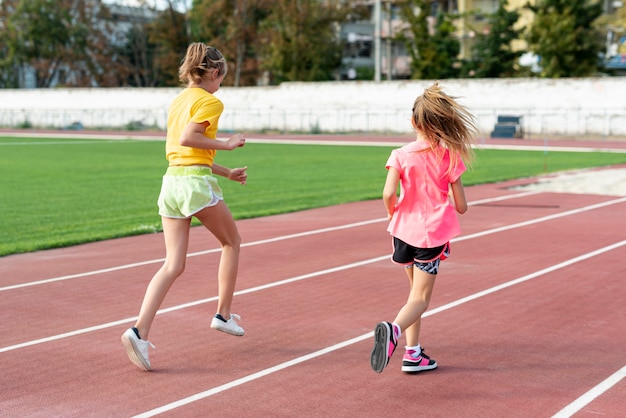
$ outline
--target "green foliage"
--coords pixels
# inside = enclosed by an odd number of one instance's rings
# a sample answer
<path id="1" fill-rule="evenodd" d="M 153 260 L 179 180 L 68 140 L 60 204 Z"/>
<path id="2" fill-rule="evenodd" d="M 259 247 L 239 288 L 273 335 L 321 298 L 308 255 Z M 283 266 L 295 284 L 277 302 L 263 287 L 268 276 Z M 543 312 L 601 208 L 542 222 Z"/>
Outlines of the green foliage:
<path id="1" fill-rule="evenodd" d="M 340 66 L 342 46 L 339 40 L 336 25 L 344 19 L 348 9 L 340 6 L 341 2 L 334 1 L 326 2 L 320 2 L 316 0 L 275 0 L 268 16 L 261 24 L 259 34 L 261 41 L 259 56 L 262 68 L 269 72 L 272 84 L 278 84 L 283 81 L 319 81 L 332 80 L 334 76 L 334 71 Z"/>
<path id="2" fill-rule="evenodd" d="M 357 76 L 356 79 L 359 80 L 373 80 L 375 77 L 375 70 L 374 68 L 366 67 L 357 67 L 355 68 Z"/>
<path id="3" fill-rule="evenodd" d="M 3 195 L 0 201 L 0 256 L 15 253 L 72 245 L 86 242 L 159 231 L 161 227 L 156 204 L 162 175 L 166 167 L 163 141 L 143 141 L 23 138 L 0 138 L 0 182 Z M 388 147 L 250 144 L 231 152 L 219 151 L 216 162 L 231 167 L 248 166 L 248 184 L 244 186 L 219 177 L 226 200 L 236 219 L 250 218 L 363 200 L 380 198 L 386 174 L 384 164 L 392 148 Z M 546 162 L 550 171 L 626 163 L 626 154 L 550 152 L 547 156 L 543 151 L 520 151 L 478 150 L 473 168 L 464 177 L 464 184 L 469 185 L 530 176 L 543 173 Z"/>
<path id="4" fill-rule="evenodd" d="M 241 0 L 195 0 L 193 5 L 190 21 L 192 38 L 203 39 L 219 48 L 225 56 L 230 65 L 232 75 L 225 80 L 224 85 L 255 85 L 266 70 L 274 85 L 284 81 L 320 81 L 333 79 L 333 72 L 338 68 L 341 58 L 341 47 L 337 38 L 336 25 L 344 19 L 347 9 L 335 1 L 321 3 L 315 0 L 279 1 L 263 0 L 259 1 Z"/>
<path id="5" fill-rule="evenodd" d="M 148 24 L 148 35 L 150 44 L 155 46 L 154 59 L 155 82 L 152 84 L 157 87 L 166 86 L 176 86 L 180 85 L 178 71 L 181 60 L 184 56 L 190 41 L 187 24 L 187 19 L 185 15 L 175 10 L 171 7 L 158 14 L 157 20 Z"/>
<path id="6" fill-rule="evenodd" d="M 186 15 L 170 7 L 162 11 L 146 11 L 146 13 L 154 13 L 155 19 L 146 23 L 135 22 L 129 28 L 123 43 L 117 46 L 116 67 L 115 74 L 118 78 L 118 85 L 137 87 L 168 87 L 179 86 L 178 70 L 181 60 L 185 53 L 190 39 L 188 34 L 187 21 Z"/>
<path id="7" fill-rule="evenodd" d="M 258 59 L 259 39 L 259 25 L 267 17 L 272 4 L 271 0 L 260 0 L 256 1 L 246 0 L 196 0 L 193 4 L 190 20 L 192 39 L 202 39 L 207 43 L 215 46 L 222 52 L 229 64 L 229 77 L 224 81 L 224 85 L 244 86 L 255 85 L 261 74 L 261 70 Z"/>
<path id="8" fill-rule="evenodd" d="M 14 30 L 9 25 L 11 15 L 15 0 L 4 0 L 0 2 L 0 88 L 19 88 L 19 64 L 15 52 L 15 46 L 11 46 L 15 37 Z"/>
<path id="9" fill-rule="evenodd" d="M 190 41 L 201 41 L 219 47 L 229 63 L 229 75 L 223 85 L 252 86 L 268 75 L 271 85 L 285 81 L 321 81 L 334 79 L 341 65 L 342 46 L 339 37 L 339 26 L 351 20 L 364 20 L 364 10 L 370 13 L 367 3 L 338 0 L 193 0 L 191 9 L 187 11 L 187 0 L 170 0 L 158 3 L 166 9 L 154 9 L 156 2 L 140 0 L 142 14 L 122 24 L 125 29 L 119 30 L 120 21 L 103 2 L 88 0 L 0 0 L 0 88 L 18 88 L 25 68 L 35 70 L 37 87 L 133 86 L 142 87 L 179 86 L 178 67 Z M 479 30 L 470 58 L 461 65 L 458 56 L 460 45 L 455 25 L 458 16 L 441 11 L 454 7 L 455 2 L 444 0 L 395 0 L 393 4 L 406 24 L 406 31 L 397 37 L 404 42 L 411 62 L 412 79 L 442 79 L 462 76 L 483 77 L 509 77 L 523 74 L 516 64 L 519 53 L 511 50 L 511 41 L 519 36 L 513 25 L 517 18 L 517 11 L 506 11 L 507 0 L 499 0 L 499 8 L 489 21 L 490 33 L 484 34 Z M 578 77 L 595 75 L 604 47 L 604 35 L 609 25 L 618 37 L 626 33 L 626 7 L 621 7 L 615 15 L 601 17 L 603 0 L 537 0 L 526 6 L 535 13 L 533 23 L 525 32 L 530 51 L 541 57 L 542 77 Z M 358 68 L 357 79 L 371 79 L 367 68 Z"/>
<path id="10" fill-rule="evenodd" d="M 459 75 L 460 62 L 457 57 L 460 51 L 460 44 L 454 35 L 455 29 L 452 15 L 442 12 L 437 15 L 435 23 L 431 31 L 428 20 L 432 1 L 424 0 L 405 0 L 400 3 L 400 12 L 403 20 L 407 22 L 410 35 L 400 34 L 399 39 L 404 41 L 406 48 L 411 59 L 411 65 L 412 79 L 440 79 L 453 78 Z"/>
<path id="11" fill-rule="evenodd" d="M 61 84 L 79 86 L 90 85 L 91 75 L 96 68 L 95 57 L 91 50 L 98 38 L 92 24 L 95 12 L 90 2 L 70 0 L 51 1 L 47 0 L 3 1 L 2 9 L 5 28 L 2 35 L 2 43 L 6 45 L 4 61 L 11 63 L 15 66 L 30 65 L 36 72 L 36 87 L 49 87 L 52 81 L 61 75 L 61 68 L 73 70 L 72 78 L 59 80 Z"/>
<path id="12" fill-rule="evenodd" d="M 135 87 L 145 87 L 152 86 L 157 83 L 156 76 L 156 72 L 154 56 L 156 47 L 150 42 L 146 27 L 139 25 L 133 25 L 129 30 L 126 37 L 126 41 L 118 49 L 119 55 L 122 62 L 122 71 L 120 71 L 120 84 Z"/>
<path id="13" fill-rule="evenodd" d="M 500 0 L 498 10 L 488 18 L 487 29 L 486 33 L 477 32 L 476 41 L 472 46 L 471 57 L 464 70 L 465 75 L 478 78 L 512 77 L 518 74 L 517 65 L 521 52 L 512 50 L 512 42 L 520 37 L 520 30 L 514 29 L 514 25 L 518 20 L 520 15 L 517 10 L 508 11 L 506 7 L 509 0 Z"/>
<path id="14" fill-rule="evenodd" d="M 571 77 L 581 77 L 593 75 L 597 72 L 599 61 L 599 56 L 603 49 L 603 37 L 593 24 L 602 13 L 602 3 L 598 0 L 538 0 L 535 6 L 528 6 L 536 14 L 533 23 L 529 30 L 527 39 L 530 51 L 540 56 L 541 76 L 550 78 Z"/>

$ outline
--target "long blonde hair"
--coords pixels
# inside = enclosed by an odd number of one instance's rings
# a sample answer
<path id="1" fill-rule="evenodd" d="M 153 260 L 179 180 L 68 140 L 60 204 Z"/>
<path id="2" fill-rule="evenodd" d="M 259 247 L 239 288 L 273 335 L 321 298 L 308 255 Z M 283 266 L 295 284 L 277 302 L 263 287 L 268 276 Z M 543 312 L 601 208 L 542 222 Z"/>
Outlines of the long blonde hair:
<path id="1" fill-rule="evenodd" d="M 433 85 L 424 90 L 424 93 L 416 98 L 412 111 L 412 119 L 414 127 L 423 134 L 430 143 L 433 150 L 438 145 L 443 145 L 451 151 L 451 168 L 457 165 L 457 155 L 469 164 L 474 156 L 472 145 L 478 132 L 475 118 L 465 107 L 461 105 L 452 97 L 443 92 L 436 81 Z"/>
<path id="2" fill-rule="evenodd" d="M 193 83 L 198 84 L 211 75 L 213 69 L 218 69 L 217 77 L 227 74 L 228 69 L 227 64 L 221 52 L 216 48 L 200 42 L 189 44 L 186 54 L 179 69 L 179 79 L 184 84 L 188 84 Z"/>

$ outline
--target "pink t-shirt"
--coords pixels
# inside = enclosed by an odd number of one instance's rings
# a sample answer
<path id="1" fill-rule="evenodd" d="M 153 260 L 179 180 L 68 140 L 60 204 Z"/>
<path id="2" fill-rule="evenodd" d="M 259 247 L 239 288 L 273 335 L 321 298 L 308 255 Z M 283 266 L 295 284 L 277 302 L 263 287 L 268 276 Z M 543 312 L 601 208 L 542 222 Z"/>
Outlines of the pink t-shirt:
<path id="1" fill-rule="evenodd" d="M 393 167 L 399 171 L 400 175 L 401 190 L 394 213 L 387 230 L 394 236 L 415 247 L 424 248 L 432 248 L 440 246 L 446 243 L 461 232 L 459 221 L 455 209 L 448 196 L 449 184 L 455 182 L 467 169 L 459 156 L 457 166 L 450 170 L 450 151 L 443 147 L 437 148 L 435 152 L 429 148 L 425 151 L 426 144 L 415 141 L 398 149 L 393 150 L 386 164 L 387 168 Z"/>

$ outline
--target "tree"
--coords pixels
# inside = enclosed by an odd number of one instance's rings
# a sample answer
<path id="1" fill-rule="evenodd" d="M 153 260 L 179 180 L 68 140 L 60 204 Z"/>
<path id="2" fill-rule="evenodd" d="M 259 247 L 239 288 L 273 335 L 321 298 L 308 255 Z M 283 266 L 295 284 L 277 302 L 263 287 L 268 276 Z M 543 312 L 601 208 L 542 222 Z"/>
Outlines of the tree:
<path id="1" fill-rule="evenodd" d="M 519 18 L 519 14 L 516 10 L 508 11 L 506 7 L 509 0 L 500 0 L 498 10 L 490 16 L 484 33 L 478 33 L 475 43 L 472 47 L 471 58 L 467 64 L 465 70 L 471 77 L 484 78 L 511 77 L 517 74 L 517 62 L 522 52 L 512 50 L 512 42 L 520 37 L 521 30 L 513 29 Z"/>
<path id="2" fill-rule="evenodd" d="M 440 10 L 435 18 L 431 17 L 431 9 L 434 1 L 424 0 L 403 0 L 400 5 L 400 9 L 403 20 L 407 23 L 408 34 L 400 34 L 399 39 L 404 41 L 406 48 L 411 59 L 412 79 L 441 79 L 458 77 L 460 63 L 458 56 L 460 49 L 460 42 L 454 37 L 455 27 L 452 21 L 452 15 Z"/>
<path id="3" fill-rule="evenodd" d="M 0 88 L 19 88 L 19 66 L 14 52 L 11 47 L 12 39 L 9 32 L 10 18 L 14 10 L 16 1 L 14 0 L 4 0 L 0 2 Z"/>
<path id="4" fill-rule="evenodd" d="M 260 65 L 258 57 L 259 37 L 259 25 L 268 15 L 272 4 L 271 0 L 196 0 L 193 5 L 190 20 L 192 38 L 201 40 L 220 49 L 229 64 L 230 75 L 223 84 L 236 86 L 245 85 L 255 85 L 260 75 Z"/>
<path id="5" fill-rule="evenodd" d="M 538 0 L 536 6 L 528 5 L 535 15 L 534 20 L 529 30 L 527 38 L 529 50 L 540 57 L 541 76 L 550 78 L 569 77 L 581 77 L 593 75 L 598 70 L 599 55 L 603 48 L 603 41 L 601 33 L 593 26 L 594 21 L 602 14 L 602 5 L 600 1 L 594 0 Z"/>
<path id="6" fill-rule="evenodd" d="M 178 78 L 178 68 L 189 42 L 189 27 L 186 14 L 180 10 L 180 1 L 167 0 L 167 7 L 159 10 L 149 5 L 144 1 L 141 8 L 136 9 L 140 13 L 135 15 L 133 20 L 125 22 L 127 26 L 125 30 L 119 32 L 121 39 L 114 39 L 116 56 L 111 60 L 115 62 L 116 69 L 115 74 L 118 79 L 118 85 L 141 87 L 155 87 L 176 86 L 180 85 Z"/>
<path id="7" fill-rule="evenodd" d="M 458 57 L 460 52 L 460 43 L 454 35 L 456 28 L 452 21 L 451 15 L 446 13 L 440 13 L 436 19 L 436 29 L 431 39 L 436 53 L 431 59 L 429 68 L 433 68 L 433 71 L 425 72 L 429 79 L 436 79 L 434 78 L 446 79 L 458 77 L 460 70 L 461 64 Z"/>
<path id="8" fill-rule="evenodd" d="M 177 11 L 173 2 L 168 0 L 168 8 L 159 14 L 156 20 L 148 24 L 148 37 L 150 47 L 153 47 L 154 63 L 153 69 L 155 82 L 154 86 L 175 86 L 180 85 L 178 71 L 181 60 L 183 58 L 190 41 L 187 19 L 185 14 Z"/>
<path id="9" fill-rule="evenodd" d="M 120 59 L 120 71 L 118 72 L 120 85 L 138 87 L 150 87 L 158 85 L 158 73 L 155 67 L 155 61 L 154 56 L 156 47 L 150 42 L 147 25 L 136 23 L 131 26 L 126 34 L 124 44 L 118 48 Z"/>
<path id="10" fill-rule="evenodd" d="M 19 67 L 27 65 L 32 67 L 36 74 L 36 87 L 48 87 L 54 82 L 70 86 L 89 86 L 97 83 L 93 75 L 97 73 L 99 52 L 105 47 L 102 43 L 95 45 L 104 38 L 92 27 L 95 20 L 96 11 L 92 2 L 85 0 L 22 0 L 20 1 L 2 1 L 2 7 L 8 14 L 4 23 L 5 27 L 2 37 L 4 48 L 3 63 Z"/>
<path id="11" fill-rule="evenodd" d="M 270 74 L 272 83 L 276 84 L 285 81 L 321 81 L 334 79 L 334 72 L 340 67 L 342 46 L 339 39 L 337 25 L 344 20 L 349 10 L 342 1 L 294 0 L 274 0 L 268 17 L 262 22 L 259 35 L 261 39 L 259 50 L 260 65 Z"/>

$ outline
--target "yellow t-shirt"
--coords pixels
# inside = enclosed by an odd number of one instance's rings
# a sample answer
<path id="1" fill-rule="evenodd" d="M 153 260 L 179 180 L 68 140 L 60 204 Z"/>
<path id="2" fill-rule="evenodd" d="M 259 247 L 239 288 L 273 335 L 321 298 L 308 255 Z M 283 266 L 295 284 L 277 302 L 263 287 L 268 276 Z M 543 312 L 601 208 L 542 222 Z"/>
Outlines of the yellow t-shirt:
<path id="1" fill-rule="evenodd" d="M 216 140 L 219 118 L 224 108 L 223 103 L 216 97 L 202 88 L 186 88 L 174 99 L 169 108 L 168 115 L 166 146 L 166 157 L 170 165 L 190 165 L 205 164 L 211 166 L 216 153 L 215 149 L 203 149 L 181 146 L 179 140 L 185 127 L 191 122 L 199 123 L 210 122 L 204 133 L 208 140 Z"/>

